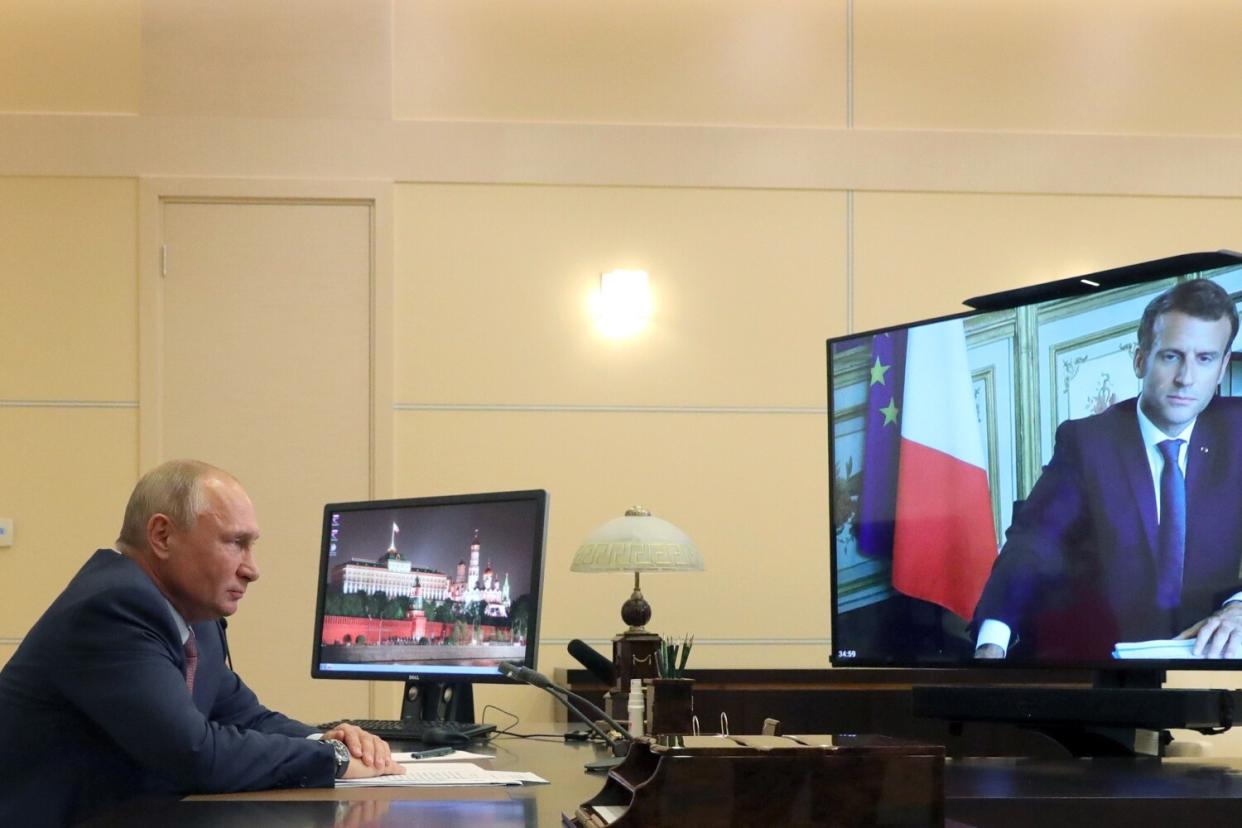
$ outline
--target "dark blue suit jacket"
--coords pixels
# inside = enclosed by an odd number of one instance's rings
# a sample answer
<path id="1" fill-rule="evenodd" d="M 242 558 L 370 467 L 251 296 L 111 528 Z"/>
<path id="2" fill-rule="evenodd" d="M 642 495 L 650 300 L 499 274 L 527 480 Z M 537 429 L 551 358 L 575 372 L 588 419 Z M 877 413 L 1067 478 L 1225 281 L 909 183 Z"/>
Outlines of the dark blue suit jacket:
<path id="1" fill-rule="evenodd" d="M 1211 614 L 1227 597 L 1242 588 L 1239 565 L 1242 560 L 1242 399 L 1218 397 L 1197 418 L 1187 456 L 1187 536 L 1181 605 L 1171 611 L 1159 609 L 1156 602 L 1156 494 L 1138 424 L 1135 398 L 1118 403 L 1099 415 L 1063 422 L 1057 431 L 1053 457 L 1015 517 L 976 611 L 976 621 L 991 618 L 1007 622 L 1016 635 L 1010 657 L 1108 659 L 1115 642 L 1168 638 Z"/>
<path id="2" fill-rule="evenodd" d="M 0 825 L 62 825 L 84 818 L 113 803 L 142 794 L 209 793 L 281 787 L 333 786 L 335 765 L 331 747 L 304 737 L 315 730 L 263 707 L 249 688 L 224 664 L 222 630 L 216 621 L 193 625 L 200 649 L 193 699 L 185 685 L 183 645 L 169 605 L 135 562 L 110 550 L 99 550 L 91 557 L 27 635 L 0 675 Z"/>

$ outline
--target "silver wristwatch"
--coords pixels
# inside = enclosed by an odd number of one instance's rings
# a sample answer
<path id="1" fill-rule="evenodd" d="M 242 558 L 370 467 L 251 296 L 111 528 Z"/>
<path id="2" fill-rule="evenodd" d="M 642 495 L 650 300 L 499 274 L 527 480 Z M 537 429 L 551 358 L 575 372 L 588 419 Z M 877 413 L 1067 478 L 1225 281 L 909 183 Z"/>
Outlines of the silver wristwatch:
<path id="1" fill-rule="evenodd" d="M 335 757 L 335 778 L 339 779 L 343 778 L 351 760 L 351 755 L 348 748 L 342 741 L 335 739 L 323 739 L 324 743 L 332 746 Z"/>

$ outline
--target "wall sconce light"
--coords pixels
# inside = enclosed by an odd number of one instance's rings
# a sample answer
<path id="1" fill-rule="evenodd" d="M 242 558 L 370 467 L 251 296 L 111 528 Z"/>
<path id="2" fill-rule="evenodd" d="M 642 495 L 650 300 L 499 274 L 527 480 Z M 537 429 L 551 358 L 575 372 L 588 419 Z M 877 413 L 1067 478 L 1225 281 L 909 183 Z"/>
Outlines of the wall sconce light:
<path id="1" fill-rule="evenodd" d="M 609 337 L 620 338 L 634 335 L 646 327 L 651 315 L 651 301 L 647 272 L 638 270 L 614 270 L 602 274 L 594 308 L 596 324 L 600 331 Z"/>

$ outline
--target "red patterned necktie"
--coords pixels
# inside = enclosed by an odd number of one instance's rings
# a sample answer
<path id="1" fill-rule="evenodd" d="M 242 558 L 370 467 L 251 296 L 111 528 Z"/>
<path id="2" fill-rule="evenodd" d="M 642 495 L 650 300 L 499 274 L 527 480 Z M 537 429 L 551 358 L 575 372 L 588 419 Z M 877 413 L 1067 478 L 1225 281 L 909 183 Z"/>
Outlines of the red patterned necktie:
<path id="1" fill-rule="evenodd" d="M 198 654 L 196 639 L 194 632 L 191 627 L 187 640 L 184 645 L 185 659 L 185 679 L 187 687 L 192 694 L 193 691 L 195 674 L 197 666 Z"/>

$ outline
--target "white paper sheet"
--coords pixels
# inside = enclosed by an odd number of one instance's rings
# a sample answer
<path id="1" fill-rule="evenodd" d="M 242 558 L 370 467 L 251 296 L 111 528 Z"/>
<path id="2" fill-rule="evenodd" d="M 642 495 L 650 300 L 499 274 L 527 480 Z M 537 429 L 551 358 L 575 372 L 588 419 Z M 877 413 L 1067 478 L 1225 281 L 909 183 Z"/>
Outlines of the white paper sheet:
<path id="1" fill-rule="evenodd" d="M 406 772 L 402 774 L 336 781 L 336 788 L 373 787 L 460 786 L 477 786 L 518 785 L 530 783 L 548 783 L 533 773 L 492 771 L 484 769 L 471 762 L 437 762 L 422 760 L 418 764 L 405 764 Z"/>

